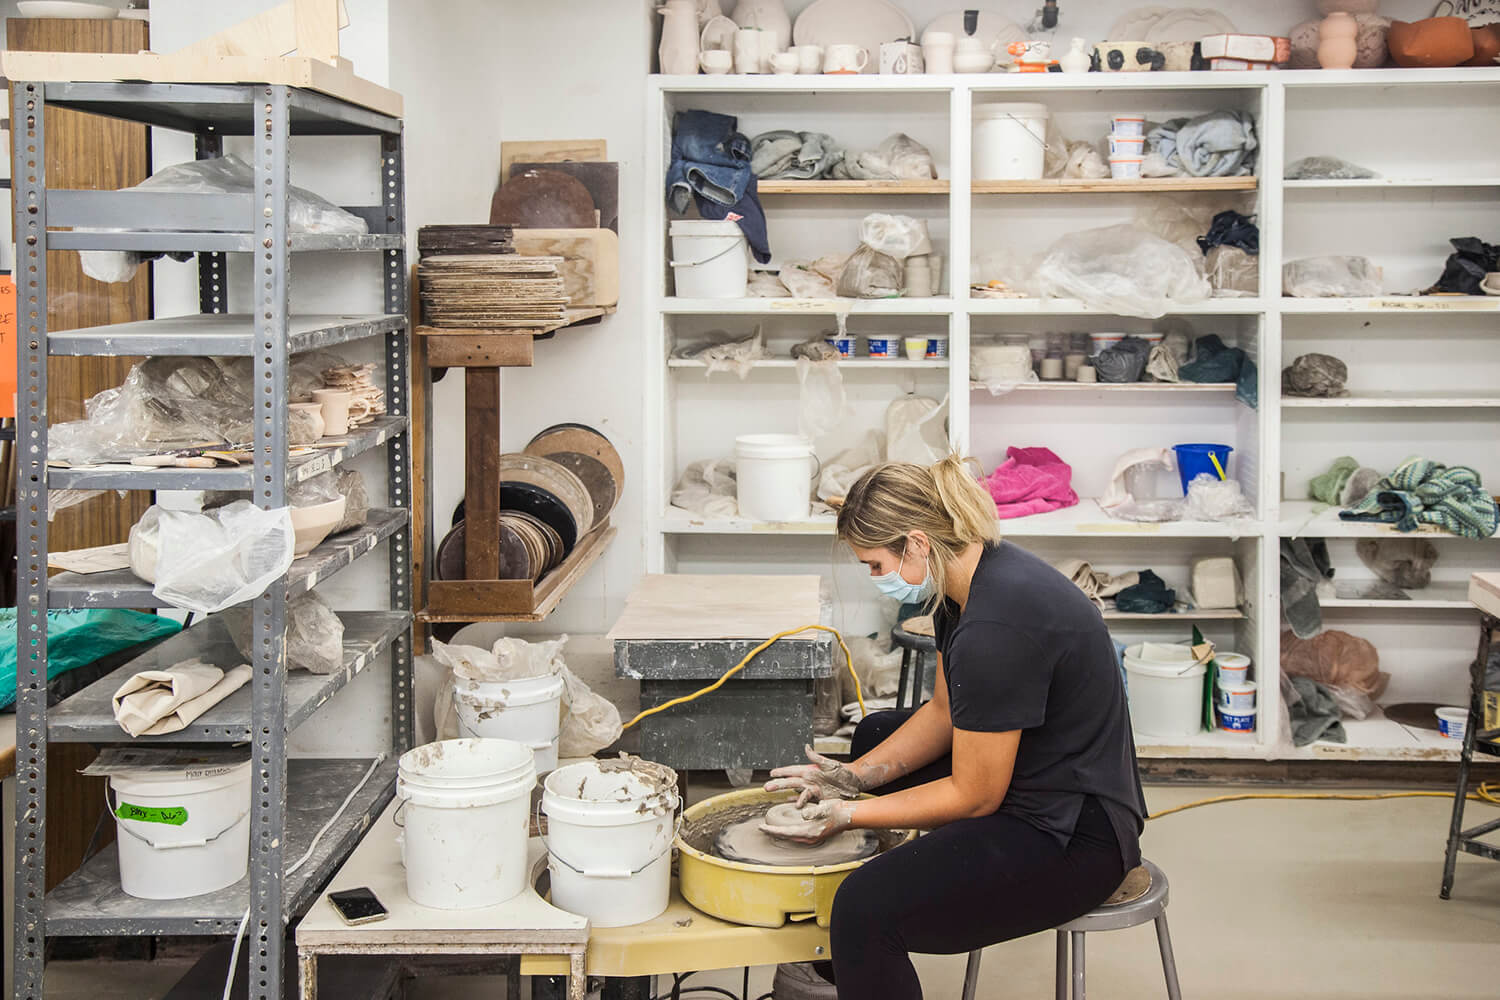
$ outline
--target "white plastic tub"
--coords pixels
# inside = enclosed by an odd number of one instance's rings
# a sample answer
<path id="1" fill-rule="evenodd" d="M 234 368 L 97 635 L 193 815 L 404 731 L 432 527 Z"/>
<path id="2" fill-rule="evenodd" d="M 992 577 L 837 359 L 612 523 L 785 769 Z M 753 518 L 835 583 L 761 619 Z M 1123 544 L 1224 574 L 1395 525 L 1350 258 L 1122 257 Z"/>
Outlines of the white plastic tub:
<path id="1" fill-rule="evenodd" d="M 1144 136 L 1146 117 L 1143 113 L 1134 112 L 1114 113 L 1110 118 L 1112 135 L 1118 137 L 1127 137 Z"/>
<path id="2" fill-rule="evenodd" d="M 1216 705 L 1227 711 L 1252 710 L 1256 707 L 1257 685 L 1252 681 L 1234 682 L 1225 682 L 1221 676 L 1216 685 Z"/>
<path id="3" fill-rule="evenodd" d="M 526 885 L 530 795 L 537 781 L 532 749 L 520 742 L 495 739 L 458 739 L 428 744 L 405 753 L 398 762 L 397 797 L 403 800 L 398 822 L 403 826 L 402 853 L 409 897 L 420 905 L 441 909 L 474 909 L 496 905 L 518 895 Z"/>
<path id="4" fill-rule="evenodd" d="M 248 868 L 249 818 L 251 803 L 251 763 L 247 758 L 243 763 L 207 768 L 187 767 L 169 774 L 150 770 L 115 772 L 108 777 L 116 823 L 121 886 L 128 895 L 148 899 L 178 899 L 204 894 L 228 887 L 244 877 Z"/>
<path id="5" fill-rule="evenodd" d="M 1138 733 L 1155 737 L 1180 738 L 1197 734 L 1203 727 L 1205 665 L 1194 662 L 1189 647 L 1155 643 L 1141 643 L 1126 648 L 1124 663 L 1128 676 L 1128 700 L 1133 729 Z"/>
<path id="6" fill-rule="evenodd" d="M 682 298 L 745 298 L 748 286 L 749 253 L 747 241 L 738 225 L 731 221 L 691 220 L 672 221 L 669 228 L 676 295 Z"/>
<path id="7" fill-rule="evenodd" d="M 751 520 L 769 522 L 804 520 L 811 515 L 811 487 L 818 468 L 811 442 L 799 434 L 755 434 L 738 436 L 735 441 L 737 493 L 740 515 Z"/>
<path id="8" fill-rule="evenodd" d="M 1111 156 L 1109 160 L 1112 179 L 1138 179 L 1142 177 L 1143 159 L 1138 156 Z"/>
<path id="9" fill-rule="evenodd" d="M 1110 135 L 1108 139 L 1109 151 L 1112 156 L 1144 157 L 1145 137 L 1140 135 L 1132 136 L 1124 136 Z"/>
<path id="10" fill-rule="evenodd" d="M 974 181 L 1001 180 L 1034 180 L 1043 178 L 1046 135 L 1049 112 L 1046 105 L 1037 103 L 976 104 L 973 113 L 974 122 L 972 172 Z"/>
<path id="11" fill-rule="evenodd" d="M 588 761 L 555 770 L 545 781 L 541 807 L 546 815 L 552 902 L 562 909 L 587 917 L 595 927 L 625 926 L 652 919 L 666 909 L 670 886 L 670 847 L 676 835 L 679 802 L 675 772 L 655 766 L 657 775 L 643 775 L 610 762 Z"/>
<path id="12" fill-rule="evenodd" d="M 453 695 L 461 736 L 512 740 L 526 745 L 533 750 L 538 774 L 544 774 L 557 768 L 562 696 L 565 682 L 559 675 L 548 675 L 500 682 L 482 682 L 457 678 Z"/>
<path id="13" fill-rule="evenodd" d="M 1256 708 L 1239 709 L 1221 708 L 1217 710 L 1220 729 L 1229 732 L 1254 732 L 1257 712 Z"/>
<path id="14" fill-rule="evenodd" d="M 1218 668 L 1218 680 L 1220 684 L 1238 684 L 1248 681 L 1251 664 L 1250 658 L 1244 654 L 1233 652 L 1216 652 L 1215 657 Z"/>
<path id="15" fill-rule="evenodd" d="M 1444 736 L 1459 741 L 1465 738 L 1468 714 L 1466 709 L 1455 707 L 1444 707 L 1434 710 L 1438 721 L 1439 732 Z"/>

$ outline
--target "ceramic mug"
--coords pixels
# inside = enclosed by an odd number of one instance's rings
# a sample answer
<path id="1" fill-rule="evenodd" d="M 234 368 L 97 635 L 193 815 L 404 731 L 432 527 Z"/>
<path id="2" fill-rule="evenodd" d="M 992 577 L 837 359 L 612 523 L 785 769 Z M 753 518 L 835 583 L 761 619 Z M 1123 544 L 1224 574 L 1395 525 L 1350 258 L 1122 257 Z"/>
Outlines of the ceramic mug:
<path id="1" fill-rule="evenodd" d="M 782 52 L 772 56 L 771 60 L 773 72 L 778 75 L 795 75 L 798 71 L 800 60 L 798 54 L 794 52 Z"/>
<path id="2" fill-rule="evenodd" d="M 1500 296 L 1500 272 L 1488 272 L 1482 280 L 1480 285 L 1481 289 L 1485 294 L 1495 296 Z"/>
<path id="3" fill-rule="evenodd" d="M 736 72 L 742 74 L 757 74 L 761 72 L 761 32 L 757 29 L 740 29 L 735 34 L 733 64 Z"/>
<path id="4" fill-rule="evenodd" d="M 822 71 L 823 49 L 820 45 L 806 44 L 797 46 L 795 50 L 798 56 L 799 62 L 798 71 L 803 74 L 816 74 Z"/>
<path id="5" fill-rule="evenodd" d="M 760 41 L 761 73 L 774 73 L 773 58 L 781 51 L 778 45 L 778 37 L 776 32 L 762 29 Z"/>
<path id="6" fill-rule="evenodd" d="M 922 39 L 922 50 L 926 72 L 930 74 L 952 74 L 954 70 L 953 65 L 953 58 L 955 47 L 955 38 L 950 32 L 928 32 Z"/>
<path id="7" fill-rule="evenodd" d="M 849 44 L 832 44 L 827 46 L 823 70 L 826 74 L 855 74 L 863 72 L 869 60 L 869 53 L 860 46 Z"/>
<path id="8" fill-rule="evenodd" d="M 700 65 L 704 72 L 711 75 L 719 75 L 729 73 L 733 67 L 733 54 L 726 50 L 707 50 L 700 53 L 699 60 Z"/>
<path id="9" fill-rule="evenodd" d="M 320 389 L 313 392 L 313 398 L 322 408 L 322 414 L 325 426 L 325 435 L 340 436 L 347 434 L 350 428 L 350 410 L 354 400 L 353 394 L 347 391 L 331 389 Z"/>

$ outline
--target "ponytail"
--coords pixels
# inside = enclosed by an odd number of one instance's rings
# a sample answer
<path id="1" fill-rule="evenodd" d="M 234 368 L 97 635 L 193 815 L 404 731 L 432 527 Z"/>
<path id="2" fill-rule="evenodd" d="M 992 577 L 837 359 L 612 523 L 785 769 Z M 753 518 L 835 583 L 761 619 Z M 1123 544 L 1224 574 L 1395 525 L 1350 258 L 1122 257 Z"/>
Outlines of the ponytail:
<path id="1" fill-rule="evenodd" d="M 991 543 L 999 540 L 999 528 L 994 500 L 976 481 L 969 471 L 968 460 L 954 452 L 928 468 L 943 508 L 951 518 L 953 538 L 966 544 L 975 541 Z"/>

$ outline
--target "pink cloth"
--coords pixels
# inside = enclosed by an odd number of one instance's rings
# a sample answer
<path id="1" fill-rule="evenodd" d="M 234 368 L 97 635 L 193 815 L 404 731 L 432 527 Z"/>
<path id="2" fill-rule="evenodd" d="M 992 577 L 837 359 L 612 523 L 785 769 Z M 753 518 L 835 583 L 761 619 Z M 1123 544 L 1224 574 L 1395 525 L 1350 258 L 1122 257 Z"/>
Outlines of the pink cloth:
<path id="1" fill-rule="evenodd" d="M 1007 452 L 1007 459 L 985 481 L 985 485 L 996 503 L 998 517 L 1002 519 L 1021 517 L 1069 507 L 1079 503 L 1078 495 L 1071 487 L 1071 468 L 1054 453 L 1045 447 L 1023 448 L 1010 447 Z"/>

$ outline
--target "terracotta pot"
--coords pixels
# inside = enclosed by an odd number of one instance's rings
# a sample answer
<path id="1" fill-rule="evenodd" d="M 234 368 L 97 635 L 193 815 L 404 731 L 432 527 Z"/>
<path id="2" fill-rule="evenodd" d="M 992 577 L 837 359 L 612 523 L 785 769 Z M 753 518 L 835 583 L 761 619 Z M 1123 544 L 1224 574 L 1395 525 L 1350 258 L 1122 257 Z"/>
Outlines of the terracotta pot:
<path id="1" fill-rule="evenodd" d="M 1500 24 L 1492 24 L 1487 26 L 1472 28 L 1471 30 L 1474 47 L 1474 56 L 1463 65 L 1471 66 L 1494 66 L 1496 57 L 1500 55 Z"/>
<path id="2" fill-rule="evenodd" d="M 1444 68 L 1458 66 L 1474 57 L 1474 41 L 1472 32 L 1466 20 L 1459 17 L 1436 17 L 1414 22 L 1392 21 L 1388 41 L 1391 59 L 1399 66 L 1411 68 Z"/>
<path id="3" fill-rule="evenodd" d="M 1358 26 L 1354 17 L 1348 13 L 1336 11 L 1327 15 L 1320 24 L 1317 55 L 1320 66 L 1325 69 L 1348 69 L 1354 66 L 1357 51 L 1356 40 Z"/>

